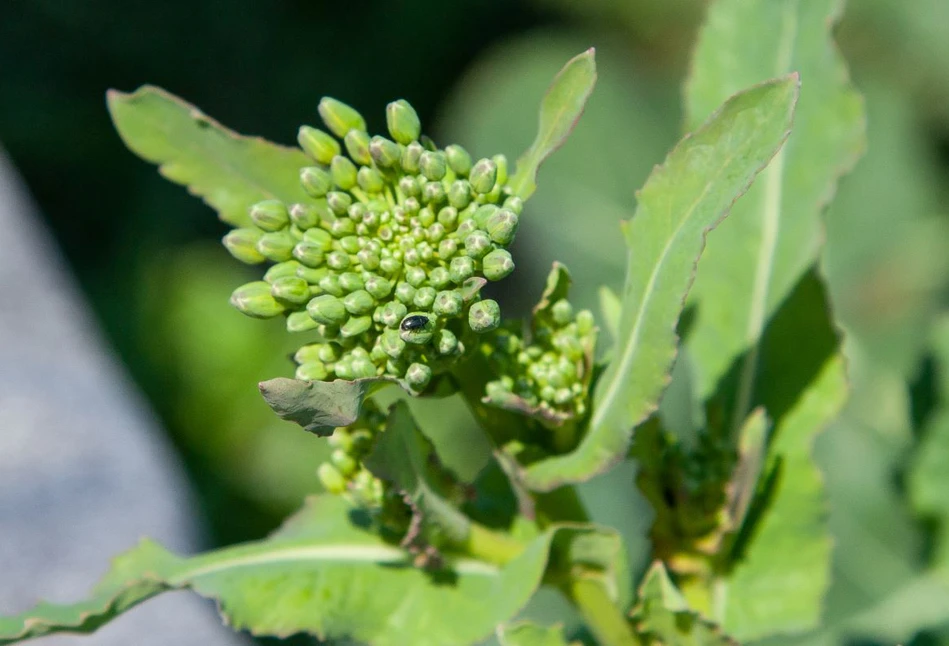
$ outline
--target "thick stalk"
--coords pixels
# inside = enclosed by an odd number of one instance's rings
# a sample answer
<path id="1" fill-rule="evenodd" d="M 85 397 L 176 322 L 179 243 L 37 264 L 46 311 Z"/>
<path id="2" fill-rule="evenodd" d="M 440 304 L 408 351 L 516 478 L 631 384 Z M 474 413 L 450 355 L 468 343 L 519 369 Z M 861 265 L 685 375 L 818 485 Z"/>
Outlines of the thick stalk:
<path id="1" fill-rule="evenodd" d="M 561 584 L 561 590 L 580 612 L 599 646 L 641 646 L 642 642 L 634 632 L 630 624 L 622 612 L 609 597 L 602 584 L 593 579 L 574 575 Z"/>
<path id="2" fill-rule="evenodd" d="M 525 550 L 525 545 L 519 541 L 506 534 L 494 531 L 476 523 L 472 523 L 466 542 L 462 547 L 470 556 L 498 565 L 504 565 L 520 555 Z"/>

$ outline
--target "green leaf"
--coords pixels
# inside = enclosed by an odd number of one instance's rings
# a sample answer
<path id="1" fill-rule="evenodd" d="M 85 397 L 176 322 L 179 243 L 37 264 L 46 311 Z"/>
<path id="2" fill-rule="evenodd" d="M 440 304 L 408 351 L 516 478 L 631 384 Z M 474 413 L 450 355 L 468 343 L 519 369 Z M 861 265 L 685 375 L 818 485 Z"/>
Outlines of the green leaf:
<path id="1" fill-rule="evenodd" d="M 308 203 L 313 201 L 303 190 L 299 182 L 299 169 L 313 164 L 300 149 L 279 146 L 256 137 L 248 137 L 237 134 L 218 123 L 193 106 L 157 87 L 144 86 L 129 95 L 111 89 L 107 94 L 107 102 L 114 124 L 126 145 L 143 159 L 160 165 L 160 172 L 171 181 L 188 186 L 189 190 L 217 210 L 222 220 L 237 227 L 252 225 L 247 211 L 253 204 L 268 199 L 278 199 L 286 203 Z"/>
<path id="2" fill-rule="evenodd" d="M 646 574 L 640 587 L 636 606 L 632 609 L 630 616 L 636 630 L 645 644 L 661 644 L 665 646 L 737 646 L 737 642 L 725 635 L 718 626 L 701 618 L 698 614 L 691 610 L 683 596 L 672 582 L 661 562 L 655 562 Z"/>
<path id="3" fill-rule="evenodd" d="M 625 456 L 634 428 L 655 409 L 676 354 L 675 328 L 708 232 L 716 226 L 782 144 L 788 134 L 798 88 L 798 79 L 794 75 L 752 88 L 728 100 L 716 114 L 672 151 L 663 165 L 656 168 L 639 195 L 639 207 L 624 229 L 629 252 L 618 346 L 614 358 L 596 386 L 590 427 L 575 452 L 529 465 L 524 480 L 533 488 L 547 491 L 566 483 L 583 481 L 609 468 Z"/>
<path id="4" fill-rule="evenodd" d="M 502 568 L 469 558 L 446 558 L 445 570 L 427 571 L 412 567 L 411 556 L 360 526 L 369 520 L 350 510 L 339 497 L 323 496 L 311 499 L 305 508 L 269 539 L 228 548 L 187 559 L 173 555 L 154 543 L 145 542 L 116 560 L 115 565 L 88 601 L 71 605 L 43 604 L 21 615 L 0 619 L 0 644 L 56 632 L 91 632 L 123 611 L 166 590 L 188 588 L 216 601 L 229 626 L 263 636 L 285 637 L 302 632 L 326 639 L 349 638 L 376 646 L 464 646 L 486 638 L 498 625 L 508 621 L 524 606 L 542 581 L 553 539 L 566 540 L 589 531 L 581 528 L 553 528 L 527 545 L 522 554 Z"/>
<path id="5" fill-rule="evenodd" d="M 541 104 L 538 132 L 534 142 L 517 160 L 516 170 L 509 183 L 514 194 L 526 200 L 536 189 L 536 175 L 542 163 L 564 143 L 579 119 L 596 82 L 596 67 L 593 47 L 567 62 L 550 85 Z"/>
<path id="6" fill-rule="evenodd" d="M 467 542 L 471 529 L 470 521 L 447 501 L 442 492 L 446 485 L 453 482 L 441 466 L 431 443 L 419 430 L 405 401 L 399 401 L 392 407 L 385 432 L 378 439 L 372 453 L 364 461 L 365 466 L 378 477 L 392 484 L 400 491 L 407 495 L 422 527 L 424 533 L 430 533 L 433 527 L 457 546 Z"/>
<path id="7" fill-rule="evenodd" d="M 713 3 L 699 38 L 686 91 L 687 124 L 699 124 L 721 101 L 743 87 L 791 72 L 798 72 L 804 81 L 790 139 L 761 178 L 735 206 L 729 219 L 709 238 L 690 299 L 697 309 L 687 344 L 696 360 L 698 393 L 706 400 L 739 357 L 744 357 L 737 389 L 723 404 L 731 427 L 736 430 L 752 407 L 751 395 L 757 381 L 758 357 L 755 347 L 767 322 L 817 259 L 822 237 L 821 213 L 833 196 L 838 178 L 852 167 L 865 147 L 863 102 L 848 80 L 845 66 L 831 39 L 831 31 L 842 8 L 841 0 L 777 0 L 771 1 L 719 0 Z"/>
<path id="8" fill-rule="evenodd" d="M 498 636 L 501 646 L 571 646 L 563 635 L 563 626 L 559 624 L 548 627 L 540 626 L 530 622 L 522 621 L 498 628 Z"/>
<path id="9" fill-rule="evenodd" d="M 617 294 L 607 286 L 601 286 L 598 292 L 601 316 L 603 322 L 603 326 L 608 332 L 613 342 L 617 344 L 620 340 L 619 333 L 619 323 L 622 311 L 622 302 Z"/>
<path id="10" fill-rule="evenodd" d="M 372 377 L 353 381 L 337 380 L 329 382 L 277 378 L 261 382 L 258 386 L 268 405 L 283 419 L 297 423 L 306 430 L 322 437 L 330 435 L 335 428 L 349 425 L 358 418 L 363 399 L 375 389 L 387 383 L 394 383 L 395 379 Z"/>

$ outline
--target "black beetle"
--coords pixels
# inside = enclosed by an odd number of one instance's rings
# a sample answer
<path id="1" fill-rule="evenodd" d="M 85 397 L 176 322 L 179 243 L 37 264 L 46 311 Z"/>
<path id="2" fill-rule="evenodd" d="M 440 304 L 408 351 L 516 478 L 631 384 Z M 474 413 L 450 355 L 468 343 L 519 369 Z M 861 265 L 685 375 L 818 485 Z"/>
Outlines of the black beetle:
<path id="1" fill-rule="evenodd" d="M 425 316 L 421 315 L 412 315 L 404 318 L 400 325 L 400 330 L 408 332 L 422 329 L 429 323 L 429 319 Z"/>

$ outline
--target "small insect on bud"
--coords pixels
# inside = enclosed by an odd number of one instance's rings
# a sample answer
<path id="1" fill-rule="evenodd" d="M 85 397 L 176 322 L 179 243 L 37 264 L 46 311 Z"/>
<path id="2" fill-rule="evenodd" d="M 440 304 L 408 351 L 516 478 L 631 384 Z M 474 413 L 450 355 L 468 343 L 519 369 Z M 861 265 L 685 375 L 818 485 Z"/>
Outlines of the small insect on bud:
<path id="1" fill-rule="evenodd" d="M 429 342 L 432 338 L 436 326 L 434 317 L 425 312 L 414 312 L 405 317 L 401 322 L 399 328 L 400 338 L 407 343 L 418 345 L 423 345 Z"/>
<path id="2" fill-rule="evenodd" d="M 380 136 L 376 136 L 371 139 L 369 147 L 369 152 L 373 160 L 379 168 L 389 169 L 397 166 L 401 157 L 401 150 L 395 142 Z"/>
<path id="3" fill-rule="evenodd" d="M 256 281 L 244 285 L 236 289 L 232 294 L 230 300 L 231 304 L 244 314 L 256 318 L 271 318 L 283 313 L 286 308 L 274 298 L 271 292 L 271 285 L 264 281 Z"/>
<path id="4" fill-rule="evenodd" d="M 323 487 L 327 492 L 335 494 L 343 494 L 346 490 L 346 480 L 338 470 L 331 464 L 327 462 L 320 465 L 317 472 L 318 477 Z"/>
<path id="5" fill-rule="evenodd" d="M 318 112 L 329 130 L 338 137 L 343 138 L 352 130 L 366 131 L 366 123 L 362 116 L 353 108 L 331 97 L 325 97 L 319 102 Z"/>
<path id="6" fill-rule="evenodd" d="M 324 294 L 310 300 L 306 308 L 309 315 L 317 322 L 327 325 L 339 325 L 345 321 L 348 315 L 345 306 L 342 301 L 334 296 L 328 294 Z"/>
<path id="7" fill-rule="evenodd" d="M 482 262 L 482 270 L 485 277 L 489 280 L 494 281 L 498 281 L 506 277 L 513 271 L 515 266 L 510 253 L 504 249 L 496 249 L 485 256 Z"/>
<path id="8" fill-rule="evenodd" d="M 357 169 L 350 159 L 341 155 L 337 155 L 331 160 L 330 167 L 330 173 L 334 184 L 343 190 L 347 190 L 355 186 L 357 179 Z"/>
<path id="9" fill-rule="evenodd" d="M 258 229 L 254 228 L 240 228 L 231 231 L 223 237 L 222 242 L 230 254 L 240 261 L 249 264 L 258 264 L 267 259 L 257 250 L 257 244 L 262 236 L 262 232 Z"/>
<path id="10" fill-rule="evenodd" d="M 303 126 L 299 128 L 297 140 L 300 146 L 308 155 L 321 164 L 328 165 L 334 156 L 339 154 L 340 150 L 340 146 L 336 139 L 324 131 L 308 126 Z"/>
<path id="11" fill-rule="evenodd" d="M 324 197 L 328 191 L 332 188 L 333 184 L 331 176 L 325 171 L 318 167 L 305 167 L 300 170 L 300 177 L 301 185 L 309 196 L 316 198 Z"/>
<path id="12" fill-rule="evenodd" d="M 491 331 L 495 329 L 500 325 L 501 319 L 500 308 L 497 302 L 490 299 L 486 299 L 474 303 L 469 310 L 468 320 L 470 329 L 477 333 L 483 333 Z"/>
<path id="13" fill-rule="evenodd" d="M 458 145 L 448 145 L 445 150 L 448 165 L 457 176 L 464 177 L 470 173 L 472 165 L 472 159 L 469 153 L 462 147 Z"/>
<path id="14" fill-rule="evenodd" d="M 272 281 L 271 292 L 275 299 L 294 306 L 305 305 L 311 298 L 309 284 L 304 280 L 295 276 L 285 276 Z"/>
<path id="15" fill-rule="evenodd" d="M 267 233 L 261 236 L 256 246 L 259 253 L 269 260 L 276 262 L 283 262 L 292 259 L 292 251 L 297 241 L 286 229 L 281 231 Z"/>
<path id="16" fill-rule="evenodd" d="M 447 170 L 447 165 L 445 157 L 443 153 L 430 151 L 426 151 L 421 154 L 419 162 L 419 166 L 422 173 L 429 181 L 439 181 L 445 177 Z"/>
<path id="17" fill-rule="evenodd" d="M 487 159 L 481 159 L 475 164 L 470 173 L 469 180 L 472 188 L 476 193 L 485 194 L 489 193 L 494 187 L 497 180 L 497 165 L 493 160 Z"/>
<path id="18" fill-rule="evenodd" d="M 406 371 L 405 376 L 405 380 L 412 389 L 417 392 L 422 390 L 430 383 L 432 376 L 432 372 L 431 368 L 423 364 L 417 363 L 412 363 Z"/>
<path id="19" fill-rule="evenodd" d="M 404 98 L 388 104 L 386 111 L 387 126 L 390 133 L 396 142 L 407 145 L 418 139 L 421 133 L 421 126 L 419 117 L 414 108 Z"/>
<path id="20" fill-rule="evenodd" d="M 278 231 L 288 226 L 290 222 L 289 213 L 286 206 L 279 200 L 265 200 L 250 207 L 249 214 L 254 223 L 261 229 L 268 232 Z"/>
<path id="21" fill-rule="evenodd" d="M 519 218 L 513 210 L 505 208 L 498 211 L 489 217 L 486 223 L 486 230 L 492 241 L 498 244 L 506 246 L 513 242 L 519 223 Z"/>

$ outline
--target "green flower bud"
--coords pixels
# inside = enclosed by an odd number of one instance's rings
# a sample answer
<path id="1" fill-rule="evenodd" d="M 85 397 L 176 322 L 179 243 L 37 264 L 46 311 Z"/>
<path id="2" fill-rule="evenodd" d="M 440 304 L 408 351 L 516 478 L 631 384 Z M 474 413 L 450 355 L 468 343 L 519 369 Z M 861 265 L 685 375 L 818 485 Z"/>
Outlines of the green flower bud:
<path id="1" fill-rule="evenodd" d="M 347 453 L 352 453 L 354 444 L 353 438 L 347 428 L 342 427 L 334 430 L 333 434 L 327 439 L 328 444 L 335 449 L 341 450 Z"/>
<path id="2" fill-rule="evenodd" d="M 244 285 L 236 289 L 232 294 L 230 300 L 231 304 L 244 314 L 256 318 L 270 318 L 283 313 L 285 309 L 283 305 L 276 300 L 271 293 L 271 285 L 264 281 L 256 281 Z"/>
<path id="3" fill-rule="evenodd" d="M 390 257 L 385 257 L 380 260 L 379 267 L 385 274 L 392 275 L 396 273 L 401 269 L 402 265 L 397 259 Z"/>
<path id="4" fill-rule="evenodd" d="M 412 304 L 417 289 L 409 283 L 400 281 L 397 285 L 395 291 L 395 296 L 397 300 L 406 305 Z"/>
<path id="5" fill-rule="evenodd" d="M 326 196 L 327 202 L 331 210 L 338 216 L 346 215 L 349 208 L 352 204 L 352 198 L 348 193 L 336 191 L 331 191 Z M 337 222 L 349 222 L 351 231 L 349 233 L 355 232 L 355 225 L 350 219 L 344 219 Z"/>
<path id="6" fill-rule="evenodd" d="M 447 286 L 452 282 L 450 272 L 444 267 L 438 266 L 431 270 L 429 274 L 429 281 L 431 285 L 437 289 L 441 289 Z"/>
<path id="7" fill-rule="evenodd" d="M 463 209 L 469 205 L 472 199 L 470 184 L 464 180 L 457 180 L 451 184 L 447 196 L 450 205 L 458 209 Z"/>
<path id="8" fill-rule="evenodd" d="M 335 99 L 325 96 L 319 103 L 318 112 L 329 130 L 338 137 L 343 138 L 352 130 L 365 131 L 366 127 L 363 117 L 353 108 Z"/>
<path id="9" fill-rule="evenodd" d="M 407 308 L 403 303 L 396 301 L 389 301 L 383 308 L 381 315 L 381 322 L 389 328 L 394 328 L 398 326 L 407 313 Z"/>
<path id="10" fill-rule="evenodd" d="M 330 461 L 344 477 L 349 477 L 355 474 L 359 464 L 349 455 L 344 451 L 337 449 L 331 453 Z"/>
<path id="11" fill-rule="evenodd" d="M 293 225 L 304 231 L 312 228 L 318 226 L 320 219 L 319 209 L 310 205 L 300 204 L 293 204 L 290 208 L 289 213 L 289 217 Z"/>
<path id="12" fill-rule="evenodd" d="M 265 200 L 250 207 L 249 214 L 254 223 L 261 229 L 268 232 L 278 231 L 288 226 L 290 222 L 289 214 L 286 206 L 280 200 Z"/>
<path id="13" fill-rule="evenodd" d="M 474 222 L 475 228 L 485 230 L 487 223 L 499 210 L 497 206 L 493 204 L 485 204 L 480 206 L 475 210 L 471 219 Z"/>
<path id="14" fill-rule="evenodd" d="M 551 308 L 551 315 L 554 322 L 560 326 L 565 326 L 572 322 L 573 320 L 574 313 L 572 305 L 565 299 L 559 299 Z"/>
<path id="15" fill-rule="evenodd" d="M 447 164 L 444 154 L 438 152 L 426 151 L 421 154 L 419 162 L 419 167 L 423 175 L 430 181 L 439 181 L 445 177 L 447 170 Z"/>
<path id="16" fill-rule="evenodd" d="M 376 136 L 370 140 L 369 151 L 370 155 L 375 163 L 379 168 L 385 169 L 396 168 L 401 158 L 401 150 L 398 144 L 384 137 Z"/>
<path id="17" fill-rule="evenodd" d="M 337 494 L 343 494 L 346 490 L 346 480 L 338 470 L 331 463 L 324 463 L 319 466 L 317 473 L 320 482 L 325 490 L 330 493 Z"/>
<path id="18" fill-rule="evenodd" d="M 402 377 L 407 369 L 407 360 L 403 357 L 399 357 L 395 358 L 391 358 L 386 361 L 385 369 L 386 373 L 395 377 Z"/>
<path id="19" fill-rule="evenodd" d="M 335 325 L 319 324 L 316 331 L 322 339 L 329 341 L 339 338 L 339 326 Z"/>
<path id="20" fill-rule="evenodd" d="M 301 148 L 311 157 L 322 164 L 328 165 L 334 156 L 339 154 L 340 150 L 339 143 L 329 134 L 319 129 L 304 125 L 299 128 L 297 140 Z"/>
<path id="21" fill-rule="evenodd" d="M 476 259 L 481 258 L 490 251 L 493 246 L 490 239 L 486 233 L 480 230 L 476 230 L 465 238 L 465 252 L 468 256 Z"/>
<path id="22" fill-rule="evenodd" d="M 384 180 L 380 173 L 375 168 L 369 167 L 361 167 L 357 175 L 359 186 L 368 193 L 381 193 L 385 186 Z"/>
<path id="23" fill-rule="evenodd" d="M 330 273 L 319 280 L 319 286 L 321 290 L 333 296 L 340 297 L 347 293 L 341 285 L 340 276 L 335 273 Z"/>
<path id="24" fill-rule="evenodd" d="M 425 286 L 418 289 L 413 300 L 414 305 L 425 310 L 429 309 L 432 305 L 436 296 L 436 290 L 429 286 Z"/>
<path id="25" fill-rule="evenodd" d="M 371 271 L 380 267 L 380 259 L 378 255 L 367 249 L 362 249 L 356 254 L 357 260 L 363 269 Z"/>
<path id="26" fill-rule="evenodd" d="M 386 111 L 387 125 L 389 131 L 393 138 L 399 143 L 407 145 L 418 139 L 421 133 L 421 126 L 419 118 L 415 110 L 407 101 L 401 99 L 388 104 Z"/>
<path id="27" fill-rule="evenodd" d="M 325 171 L 318 167 L 305 167 L 300 170 L 300 178 L 301 184 L 305 191 L 312 197 L 317 198 L 324 197 L 333 185 L 333 181 L 330 175 Z"/>
<path id="28" fill-rule="evenodd" d="M 489 218 L 486 223 L 486 230 L 492 241 L 500 245 L 506 246 L 513 242 L 519 223 L 519 219 L 513 210 L 505 208 L 498 211 Z"/>
<path id="29" fill-rule="evenodd" d="M 295 378 L 304 381 L 322 381 L 326 379 L 328 375 L 325 365 L 321 362 L 311 362 L 300 365 L 295 372 Z"/>
<path id="30" fill-rule="evenodd" d="M 369 330 L 372 325 L 372 321 L 371 316 L 354 317 L 356 316 L 350 318 L 340 329 L 340 333 L 343 338 L 349 338 L 357 336 Z"/>
<path id="31" fill-rule="evenodd" d="M 333 183 L 340 188 L 344 190 L 348 190 L 355 186 L 357 181 L 357 168 L 349 158 L 337 154 L 331 161 L 330 168 L 330 172 Z"/>
<path id="32" fill-rule="evenodd" d="M 334 368 L 337 378 L 347 380 L 353 380 L 355 377 L 350 360 L 341 360 L 335 364 Z"/>
<path id="33" fill-rule="evenodd" d="M 344 305 L 347 311 L 354 315 L 361 315 L 371 313 L 375 307 L 376 303 L 372 296 L 366 290 L 357 290 L 347 295 L 343 300 Z"/>
<path id="34" fill-rule="evenodd" d="M 467 176 L 470 173 L 472 165 L 472 159 L 469 153 L 465 149 L 458 145 L 453 144 L 446 147 L 445 151 L 448 164 L 455 174 L 461 177 Z"/>
<path id="35" fill-rule="evenodd" d="M 463 307 L 463 300 L 460 293 L 454 290 L 447 290 L 438 292 L 434 300 L 433 307 L 433 311 L 437 314 L 442 316 L 451 317 L 458 315 L 461 311 Z"/>
<path id="36" fill-rule="evenodd" d="M 518 196 L 511 195 L 504 202 L 503 207 L 512 211 L 519 216 L 522 212 L 523 208 L 523 199 Z"/>
<path id="37" fill-rule="evenodd" d="M 487 159 L 481 159 L 475 164 L 470 173 L 469 180 L 472 188 L 476 193 L 485 194 L 489 193 L 494 187 L 497 180 L 497 175 L 498 169 L 496 164 L 493 160 Z"/>
<path id="38" fill-rule="evenodd" d="M 407 343 L 417 345 L 423 345 L 428 343 L 432 338 L 434 334 L 436 326 L 436 318 L 429 313 L 423 311 L 421 312 L 413 312 L 408 315 L 400 322 L 399 331 L 400 338 Z"/>
<path id="39" fill-rule="evenodd" d="M 319 358 L 319 352 L 323 345 L 324 344 L 309 344 L 300 347 L 294 355 L 293 359 L 296 363 L 300 364 L 317 361 L 321 361 Z"/>
<path id="40" fill-rule="evenodd" d="M 417 197 L 421 194 L 421 189 L 415 177 L 411 176 L 404 176 L 399 180 L 398 189 L 407 197 Z"/>
<path id="41" fill-rule="evenodd" d="M 290 313 L 287 317 L 286 325 L 288 332 L 295 333 L 311 331 L 317 328 L 318 324 L 304 311 L 297 311 Z"/>
<path id="42" fill-rule="evenodd" d="M 486 255 L 482 262 L 482 272 L 487 279 L 493 281 L 497 281 L 506 277 L 513 271 L 515 266 L 510 253 L 504 249 L 496 249 Z"/>
<path id="43" fill-rule="evenodd" d="M 317 244 L 304 240 L 295 245 L 292 252 L 294 257 L 306 266 L 316 268 L 321 267 L 325 260 L 325 254 L 323 249 Z"/>
<path id="44" fill-rule="evenodd" d="M 451 206 L 448 206 L 443 208 L 439 211 L 437 216 L 438 222 L 448 230 L 452 230 L 456 227 L 458 220 L 458 213 L 457 209 Z"/>
<path id="45" fill-rule="evenodd" d="M 432 372 L 431 368 L 423 364 L 418 363 L 414 363 L 410 365 L 405 374 L 405 380 L 412 389 L 416 391 L 421 391 L 428 385 L 432 377 Z"/>
<path id="46" fill-rule="evenodd" d="M 405 280 L 411 285 L 416 288 L 420 287 L 425 283 L 427 276 L 425 270 L 420 267 L 409 267 L 405 273 Z"/>
<path id="47" fill-rule="evenodd" d="M 272 281 L 271 294 L 278 300 L 293 305 L 304 305 L 309 301 L 311 296 L 310 292 L 309 285 L 306 281 L 295 276 L 283 276 Z"/>
<path id="48" fill-rule="evenodd" d="M 475 261 L 471 258 L 467 256 L 458 256 L 451 260 L 449 271 L 451 279 L 454 283 L 458 284 L 462 283 L 473 275 L 476 269 Z"/>
<path id="49" fill-rule="evenodd" d="M 420 172 L 420 158 L 425 151 L 423 146 L 417 142 L 412 142 L 406 146 L 402 153 L 401 166 L 404 172 L 412 174 Z"/>
<path id="50" fill-rule="evenodd" d="M 266 259 L 257 249 L 257 244 L 262 236 L 262 232 L 258 229 L 254 228 L 239 228 L 231 231 L 223 237 L 222 242 L 230 254 L 240 261 L 249 264 L 258 264 L 262 262 Z"/>
<path id="51" fill-rule="evenodd" d="M 370 139 L 369 134 L 362 130 L 352 130 L 344 137 L 344 143 L 348 152 L 350 157 L 358 164 L 365 166 L 371 165 L 372 159 L 369 151 Z"/>
<path id="52" fill-rule="evenodd" d="M 342 238 L 355 233 L 356 225 L 350 218 L 337 218 L 330 226 L 330 233 L 337 238 Z M 347 201 L 351 199 L 348 194 L 342 193 L 335 193 L 335 195 L 343 195 Z"/>
<path id="53" fill-rule="evenodd" d="M 381 336 L 380 345 L 385 354 L 392 358 L 397 358 L 401 356 L 407 343 L 401 338 L 400 333 L 397 329 L 387 328 Z"/>
<path id="54" fill-rule="evenodd" d="M 375 299 L 381 300 L 389 296 L 393 288 L 392 282 L 382 277 L 375 275 L 373 275 L 366 280 L 365 287 L 367 292 L 372 295 Z"/>
<path id="55" fill-rule="evenodd" d="M 319 283 L 329 272 L 328 268 L 324 267 L 316 268 L 311 268 L 301 264 L 296 271 L 296 275 L 304 280 L 311 285 L 318 285 Z"/>
<path id="56" fill-rule="evenodd" d="M 317 245 L 325 251 L 329 251 L 332 249 L 333 237 L 329 232 L 321 228 L 313 228 L 308 230 L 304 233 L 303 240 Z"/>
<path id="57" fill-rule="evenodd" d="M 421 198 L 425 203 L 433 205 L 438 205 L 445 201 L 446 197 L 445 189 L 441 182 L 427 182 L 422 188 L 422 193 Z"/>
<path id="58" fill-rule="evenodd" d="M 454 354 L 458 350 L 459 344 L 456 335 L 447 329 L 442 329 L 437 333 L 435 344 L 438 353 L 444 356 Z"/>
<path id="59" fill-rule="evenodd" d="M 289 260 L 289 261 L 278 263 L 269 268 L 264 275 L 264 280 L 272 284 L 278 279 L 285 277 L 296 277 L 296 273 L 301 265 L 295 260 Z"/>
<path id="60" fill-rule="evenodd" d="M 282 231 L 273 232 L 262 235 L 256 246 L 259 253 L 269 260 L 276 262 L 283 262 L 292 259 L 292 251 L 297 241 L 286 229 Z"/>
<path id="61" fill-rule="evenodd" d="M 588 310 L 582 310 L 576 314 L 576 322 L 578 334 L 582 336 L 586 336 L 592 332 L 595 327 L 595 320 L 593 314 Z"/>
<path id="62" fill-rule="evenodd" d="M 491 331 L 495 329 L 500 325 L 501 319 L 501 315 L 499 306 L 497 302 L 490 299 L 486 299 L 473 304 L 469 310 L 469 314 L 468 319 L 471 330 L 477 333 L 483 333 Z"/>
<path id="63" fill-rule="evenodd" d="M 343 271 L 350 267 L 351 263 L 349 255 L 341 251 L 334 251 L 326 256 L 326 262 L 329 267 L 338 271 Z"/>
<path id="64" fill-rule="evenodd" d="M 346 321 L 348 315 L 345 307 L 342 301 L 336 297 L 329 294 L 324 294 L 310 300 L 306 308 L 308 314 L 317 322 L 327 325 L 339 325 Z"/>

